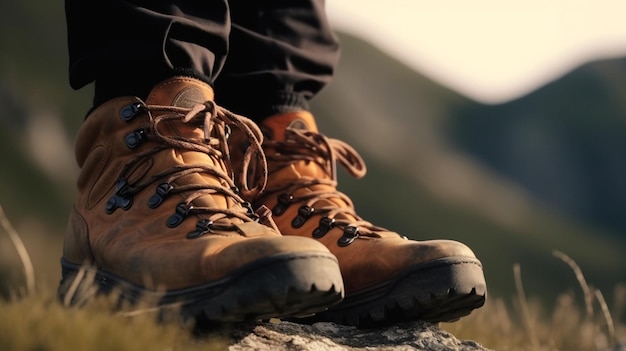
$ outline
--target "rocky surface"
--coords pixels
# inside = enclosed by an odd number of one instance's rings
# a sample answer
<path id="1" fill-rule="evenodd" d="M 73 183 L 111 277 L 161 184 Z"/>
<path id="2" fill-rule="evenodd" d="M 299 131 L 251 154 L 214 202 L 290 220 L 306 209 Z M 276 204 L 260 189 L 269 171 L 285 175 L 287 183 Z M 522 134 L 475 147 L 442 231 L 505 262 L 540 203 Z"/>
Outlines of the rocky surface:
<path id="1" fill-rule="evenodd" d="M 253 324 L 231 330 L 232 343 L 229 347 L 229 351 L 246 351 L 250 350 L 271 351 L 354 351 L 358 350 L 379 351 L 412 351 L 416 350 L 427 351 L 488 351 L 490 350 L 473 341 L 458 339 L 435 324 L 420 322 L 405 323 L 383 328 L 373 329 L 359 329 L 354 327 L 338 325 L 333 323 L 317 323 L 310 325 L 299 324 L 283 321 L 273 321 L 265 323 Z"/>

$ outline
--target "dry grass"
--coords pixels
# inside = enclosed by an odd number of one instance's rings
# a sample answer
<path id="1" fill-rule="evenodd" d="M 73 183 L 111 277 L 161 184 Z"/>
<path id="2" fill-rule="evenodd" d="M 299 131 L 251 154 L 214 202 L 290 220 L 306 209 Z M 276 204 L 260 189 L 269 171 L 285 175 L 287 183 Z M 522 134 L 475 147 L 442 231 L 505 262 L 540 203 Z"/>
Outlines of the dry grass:
<path id="1" fill-rule="evenodd" d="M 34 293 L 35 285 L 35 281 L 34 270 L 32 262 L 24 244 L 6 216 L 1 205 L 0 208 L 0 223 L 11 241 L 21 261 L 26 281 L 26 288 L 28 293 Z"/>
<path id="2" fill-rule="evenodd" d="M 201 338 L 195 336 L 191 327 L 175 320 L 157 322 L 154 310 L 142 305 L 124 309 L 112 308 L 115 304 L 113 297 L 93 298 L 92 272 L 85 270 L 80 281 L 88 284 L 76 284 L 70 288 L 74 302 L 88 299 L 93 301 L 80 308 L 68 307 L 70 301 L 59 301 L 56 296 L 56 282 L 46 281 L 35 286 L 35 277 L 26 247 L 0 209 L 0 220 L 17 252 L 24 277 L 17 279 L 14 274 L 8 277 L 0 277 L 0 284 L 9 281 L 13 284 L 11 297 L 0 299 L 0 350 L 20 351 L 25 350 L 58 351 L 75 350 L 221 350 L 226 348 L 227 340 L 219 334 L 207 335 Z M 582 299 L 574 292 L 565 293 L 557 297 L 554 309 L 546 311 L 536 299 L 527 298 L 522 283 L 521 267 L 515 266 L 513 272 L 517 288 L 517 296 L 509 302 L 499 299 L 489 299 L 484 307 L 457 322 L 442 324 L 443 328 L 459 338 L 474 340 L 491 349 L 501 351 L 603 351 L 624 350 L 626 346 L 626 326 L 620 322 L 626 309 L 626 285 L 617 285 L 611 309 L 605 300 L 602 293 L 588 284 L 581 270 L 571 258 L 558 251 L 553 254 L 570 267 L 578 280 L 582 293 Z"/>
<path id="3" fill-rule="evenodd" d="M 613 308 L 610 309 L 601 292 L 588 284 L 581 270 L 571 258 L 559 251 L 555 251 L 554 255 L 570 266 L 579 282 L 582 292 L 582 298 L 576 299 L 579 295 L 572 291 L 557 296 L 554 308 L 550 311 L 546 310 L 538 299 L 527 299 L 522 282 L 521 268 L 517 265 L 512 267 L 518 295 L 511 301 L 513 308 L 507 308 L 507 303 L 501 299 L 490 301 L 481 309 L 457 323 L 442 325 L 445 329 L 461 339 L 475 339 L 485 346 L 500 351 L 620 351 L 626 349 L 626 325 L 620 322 L 623 314 L 626 310 L 626 285 L 620 283 L 615 287 Z"/>
<path id="4" fill-rule="evenodd" d="M 225 342 L 217 338 L 213 340 L 200 340 L 193 337 L 190 329 L 180 324 L 168 323 L 155 323 L 154 315 L 142 314 L 129 317 L 119 314 L 112 313 L 109 302 L 105 299 L 81 308 L 66 308 L 59 303 L 54 294 L 39 292 L 35 294 L 0 302 L 0 350 L 12 350 L 16 351 L 27 350 L 56 351 L 79 350 L 105 351 L 140 350 L 221 350 L 225 348 Z"/>

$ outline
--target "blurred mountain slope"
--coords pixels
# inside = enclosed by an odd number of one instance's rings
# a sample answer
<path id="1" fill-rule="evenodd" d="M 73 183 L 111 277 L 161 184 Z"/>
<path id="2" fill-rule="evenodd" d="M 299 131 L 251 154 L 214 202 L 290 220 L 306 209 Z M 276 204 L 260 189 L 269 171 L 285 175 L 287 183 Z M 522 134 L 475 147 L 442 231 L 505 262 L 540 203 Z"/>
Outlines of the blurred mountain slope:
<path id="1" fill-rule="evenodd" d="M 616 156 L 604 164 L 602 177 L 587 176 L 590 184 L 608 187 L 607 179 L 614 179 L 616 191 L 623 176 L 618 159 L 624 159 L 626 151 L 620 138 L 606 140 L 609 135 L 619 137 L 623 120 L 619 98 L 607 102 L 606 95 L 621 96 L 613 75 L 595 78 L 605 93 L 587 94 L 585 76 L 604 67 L 619 65 L 621 61 L 595 62 L 580 68 L 536 93 L 502 105 L 484 105 L 465 98 L 411 70 L 356 37 L 342 34 L 343 55 L 335 80 L 314 102 L 314 109 L 325 134 L 346 140 L 360 151 L 368 164 L 369 173 L 363 180 L 341 179 L 342 189 L 353 196 L 360 212 L 367 218 L 417 239 L 452 238 L 468 243 L 484 261 L 493 292 L 507 294 L 513 291 L 512 266 L 519 261 L 524 272 L 528 272 L 527 285 L 537 293 L 556 293 L 569 286 L 577 287 L 572 273 L 551 255 L 553 249 L 561 250 L 576 259 L 593 282 L 610 292 L 617 281 L 626 281 L 624 252 L 626 241 L 620 228 L 594 219 L 590 213 L 576 214 L 546 197 L 539 187 L 530 186 L 523 175 L 537 173 L 523 150 L 530 146 L 553 168 L 563 163 L 558 157 L 577 153 L 585 145 L 613 145 L 605 152 Z M 550 140 L 550 135 L 573 127 L 556 122 L 563 119 L 562 109 L 575 103 L 601 107 L 593 110 L 600 116 L 586 119 L 582 115 L 572 120 L 570 125 L 581 124 L 580 139 L 572 138 L 572 149 L 557 152 L 552 144 L 538 145 L 536 134 Z M 513 143 L 512 139 L 498 133 L 496 126 L 507 125 L 512 131 L 520 122 L 513 110 L 535 108 L 535 121 L 546 115 L 544 125 L 553 129 L 540 129 Z M 577 176 L 568 168 L 553 171 L 561 176 L 531 178 L 544 188 L 561 189 Z M 610 211 L 619 211 L 620 201 L 616 199 L 601 203 Z M 485 150 L 495 153 L 501 157 L 493 161 Z M 570 166 L 586 168 L 575 160 Z M 579 192 L 594 191 L 581 188 Z"/>
<path id="2" fill-rule="evenodd" d="M 496 106 L 468 105 L 453 112 L 448 128 L 448 134 L 455 144 L 496 172 L 518 183 L 547 204 L 569 215 L 614 231 L 624 238 L 626 231 L 626 120 L 626 60 L 619 59 L 595 62 L 581 67 L 574 72 L 524 97 L 508 103 Z"/>

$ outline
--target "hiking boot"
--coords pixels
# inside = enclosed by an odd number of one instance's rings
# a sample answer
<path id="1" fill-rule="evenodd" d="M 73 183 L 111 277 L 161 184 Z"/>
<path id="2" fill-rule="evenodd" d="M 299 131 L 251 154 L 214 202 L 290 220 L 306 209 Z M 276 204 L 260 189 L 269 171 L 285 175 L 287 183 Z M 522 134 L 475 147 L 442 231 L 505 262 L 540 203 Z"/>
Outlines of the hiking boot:
<path id="1" fill-rule="evenodd" d="M 312 321 L 329 321 L 358 326 L 373 326 L 417 319 L 435 322 L 456 320 L 484 304 L 486 293 L 486 286 L 481 264 L 472 251 L 465 244 L 448 240 L 415 241 L 370 223 L 357 215 L 351 199 L 337 190 L 335 165 L 339 161 L 352 176 L 361 177 L 366 171 L 363 160 L 352 147 L 341 141 L 328 138 L 318 133 L 313 116 L 306 111 L 273 116 L 265 120 L 261 127 L 266 136 L 263 144 L 267 159 L 269 176 L 266 191 L 253 201 L 255 205 L 264 205 L 272 209 L 274 220 L 283 235 L 313 238 L 324 244 L 338 258 L 346 291 L 345 301 L 314 317 Z"/>
<path id="2" fill-rule="evenodd" d="M 241 196 L 253 196 L 265 187 L 265 178 L 249 187 L 236 189 L 232 176 L 227 139 L 231 127 L 240 129 L 251 144 L 247 156 L 261 163 L 265 162 L 261 146 L 262 134 L 253 122 L 217 106 L 212 102 L 213 92 L 209 86 L 195 79 L 179 77 L 168 80 L 156 86 L 144 102 L 137 97 L 121 97 L 108 101 L 91 112 L 79 131 L 76 143 L 76 157 L 81 170 L 78 180 L 78 197 L 69 219 L 62 260 L 62 278 L 59 288 L 60 298 L 67 304 L 75 303 L 83 297 L 76 295 L 78 282 L 86 274 L 82 267 L 95 272 L 95 285 L 103 293 L 114 291 L 124 300 L 135 302 L 154 299 L 163 311 L 165 306 L 176 306 L 184 316 L 215 322 L 230 322 L 288 316 L 309 315 L 342 301 L 343 285 L 336 258 L 321 244 L 309 238 L 283 236 L 275 229 L 268 210 L 262 207 L 255 211 Z"/>

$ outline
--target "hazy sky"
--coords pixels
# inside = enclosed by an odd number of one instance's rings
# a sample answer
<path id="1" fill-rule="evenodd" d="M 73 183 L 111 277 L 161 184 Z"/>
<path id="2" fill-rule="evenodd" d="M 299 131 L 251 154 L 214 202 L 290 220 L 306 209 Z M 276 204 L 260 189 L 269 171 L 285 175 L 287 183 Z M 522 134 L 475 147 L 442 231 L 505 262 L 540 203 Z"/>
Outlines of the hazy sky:
<path id="1" fill-rule="evenodd" d="M 335 28 L 359 35 L 424 74 L 458 92 L 485 103 L 503 102 L 527 93 L 553 79 L 557 78 L 583 63 L 598 58 L 608 58 L 626 55 L 626 0 L 397 0 L 327 0 L 327 10 Z"/>

